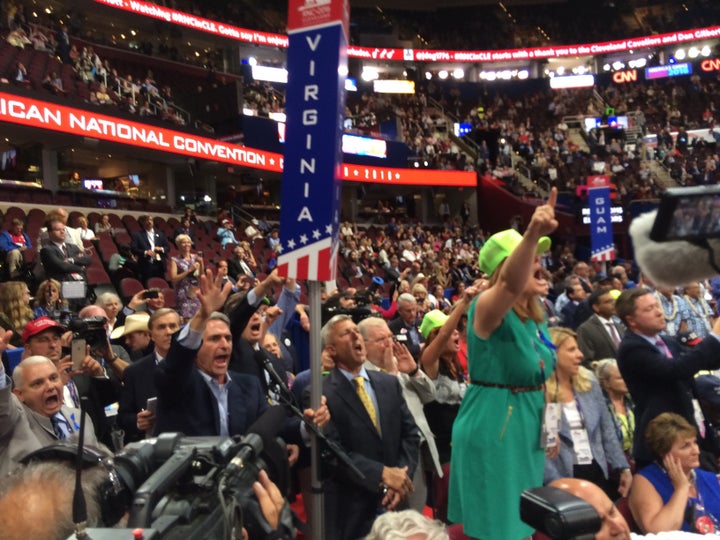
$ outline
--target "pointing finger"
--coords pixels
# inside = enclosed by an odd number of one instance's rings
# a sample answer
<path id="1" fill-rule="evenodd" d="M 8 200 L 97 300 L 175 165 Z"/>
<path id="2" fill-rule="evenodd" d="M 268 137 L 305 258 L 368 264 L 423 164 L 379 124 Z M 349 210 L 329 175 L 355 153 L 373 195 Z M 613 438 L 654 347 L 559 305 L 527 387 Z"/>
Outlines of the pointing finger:
<path id="1" fill-rule="evenodd" d="M 557 188 L 553 187 L 550 192 L 549 197 L 547 203 L 547 205 L 553 208 L 554 209 L 556 205 L 558 194 Z"/>

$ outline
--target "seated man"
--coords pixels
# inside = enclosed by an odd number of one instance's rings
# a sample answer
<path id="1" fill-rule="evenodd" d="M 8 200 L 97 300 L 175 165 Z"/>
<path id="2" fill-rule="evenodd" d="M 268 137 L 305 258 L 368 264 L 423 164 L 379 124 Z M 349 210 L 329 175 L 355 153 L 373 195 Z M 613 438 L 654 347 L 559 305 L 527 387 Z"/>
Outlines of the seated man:
<path id="1" fill-rule="evenodd" d="M 0 474 L 4 475 L 12 471 L 23 457 L 31 452 L 59 441 L 66 441 L 76 442 L 81 420 L 81 413 L 79 409 L 67 407 L 63 403 L 63 380 L 57 368 L 50 359 L 40 356 L 32 356 L 23 360 L 14 370 L 12 392 L 3 368 L 0 368 Z M 85 444 L 100 446 L 96 438 L 92 422 L 86 421 Z"/>
<path id="2" fill-rule="evenodd" d="M 49 244 L 40 250 L 40 257 L 47 278 L 61 281 L 83 280 L 85 266 L 90 266 L 91 260 L 80 247 L 66 241 L 67 235 L 65 224 L 58 217 L 51 217 L 46 222 Z"/>
<path id="3" fill-rule="evenodd" d="M 4 252 L 7 266 L 8 266 L 8 274 L 11 280 L 17 279 L 21 275 L 24 265 L 23 252 L 32 247 L 29 236 L 24 232 L 22 219 L 13 219 L 12 224 L 8 231 L 3 231 L 0 235 L 0 251 Z"/>
<path id="4" fill-rule="evenodd" d="M 132 361 L 136 361 L 146 356 L 152 352 L 152 343 L 148 326 L 150 315 L 144 312 L 137 312 L 126 317 L 123 325 L 115 327 L 111 334 L 111 339 L 124 342 L 124 347 L 128 353 Z"/>
<path id="5" fill-rule="evenodd" d="M 591 482 L 574 478 L 561 478 L 550 482 L 550 486 L 563 490 L 589 503 L 597 512 L 601 519 L 601 527 L 595 536 L 595 540 L 638 540 L 642 538 L 651 538 L 655 540 L 662 540 L 700 538 L 705 538 L 701 535 L 684 532 L 673 531 L 645 536 L 638 535 L 631 532 L 626 520 L 615 505 L 608 497 L 603 490 Z"/>

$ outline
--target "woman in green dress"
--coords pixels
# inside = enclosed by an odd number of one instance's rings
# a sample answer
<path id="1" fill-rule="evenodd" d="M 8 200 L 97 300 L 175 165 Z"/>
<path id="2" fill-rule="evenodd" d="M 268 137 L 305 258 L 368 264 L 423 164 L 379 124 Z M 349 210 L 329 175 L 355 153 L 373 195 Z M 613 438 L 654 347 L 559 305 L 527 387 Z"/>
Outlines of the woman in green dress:
<path id="1" fill-rule="evenodd" d="M 479 268 L 490 276 L 490 287 L 472 302 L 468 316 L 468 354 L 470 383 L 453 427 L 448 518 L 453 522 L 462 523 L 467 536 L 484 540 L 519 540 L 532 534 L 532 528 L 522 523 L 519 514 L 520 496 L 523 490 L 542 485 L 545 453 L 541 445 L 541 423 L 544 403 L 543 384 L 553 369 L 554 355 L 539 299 L 546 285 L 539 256 L 550 248 L 550 238 L 543 236 L 553 232 L 558 224 L 554 214 L 557 192 L 553 187 L 547 203 L 536 209 L 523 237 L 513 229 L 497 233 L 488 239 L 479 255 Z"/>

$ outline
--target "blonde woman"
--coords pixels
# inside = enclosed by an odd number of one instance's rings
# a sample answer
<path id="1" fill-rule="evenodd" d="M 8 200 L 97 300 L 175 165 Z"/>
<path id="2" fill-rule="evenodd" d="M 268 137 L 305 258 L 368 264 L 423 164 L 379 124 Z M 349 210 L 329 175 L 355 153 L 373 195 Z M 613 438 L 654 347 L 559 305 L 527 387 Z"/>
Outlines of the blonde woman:
<path id="1" fill-rule="evenodd" d="M 61 310 L 67 306 L 61 294 L 61 283 L 51 278 L 40 283 L 37 290 L 34 301 L 34 318 L 45 316 L 53 317 L 54 312 Z"/>
<path id="2" fill-rule="evenodd" d="M 571 477 L 589 480 L 601 487 L 611 499 L 617 499 L 617 494 L 627 497 L 632 481 L 632 476 L 629 465 L 617 436 L 613 419 L 607 407 L 598 382 L 592 372 L 581 365 L 583 355 L 577 344 L 575 331 L 562 327 L 551 327 L 549 331 L 551 341 L 556 348 L 556 367 L 545 385 L 546 403 L 558 403 L 561 409 L 558 444 L 546 457 L 544 483 L 548 483 L 558 478 Z M 619 478 L 617 493 L 613 493 L 612 473 L 617 473 Z"/>
<path id="3" fill-rule="evenodd" d="M 184 320 L 189 320 L 196 313 L 200 306 L 200 301 L 196 294 L 198 283 L 198 276 L 204 274 L 204 263 L 202 257 L 191 252 L 192 246 L 192 240 L 188 235 L 180 234 L 174 239 L 179 251 L 179 255 L 170 259 L 170 278 L 177 295 L 177 308 Z"/>
<path id="4" fill-rule="evenodd" d="M 30 306 L 30 292 L 26 284 L 20 281 L 8 281 L 0 287 L 0 327 L 6 330 L 12 330 L 13 334 L 9 344 L 14 347 L 22 347 L 22 343 L 21 334 L 27 323 L 34 318 L 33 312 Z"/>

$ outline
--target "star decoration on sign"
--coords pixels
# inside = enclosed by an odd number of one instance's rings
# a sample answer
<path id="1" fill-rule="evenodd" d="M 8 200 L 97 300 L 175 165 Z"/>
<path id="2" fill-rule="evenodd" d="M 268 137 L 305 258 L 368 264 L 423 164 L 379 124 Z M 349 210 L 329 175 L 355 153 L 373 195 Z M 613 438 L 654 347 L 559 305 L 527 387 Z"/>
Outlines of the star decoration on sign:
<path id="1" fill-rule="evenodd" d="M 327 224 L 325 228 L 326 234 L 331 234 L 332 232 L 332 224 Z"/>
<path id="2" fill-rule="evenodd" d="M 294 249 L 294 248 L 296 244 L 294 240 L 290 239 L 287 243 L 288 246 L 291 250 Z"/>
<path id="3" fill-rule="evenodd" d="M 299 239 L 302 244 L 306 244 L 308 241 L 307 235 L 303 234 L 302 234 Z"/>
<path id="4" fill-rule="evenodd" d="M 316 240 L 320 238 L 321 234 L 319 230 L 317 229 L 315 229 L 312 234 L 313 238 Z"/>
<path id="5" fill-rule="evenodd" d="M 283 249 L 284 249 L 282 245 L 283 244 L 278 244 L 276 250 L 279 252 L 277 253 L 282 253 Z"/>

